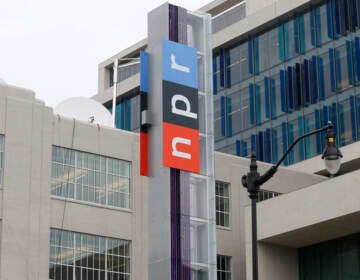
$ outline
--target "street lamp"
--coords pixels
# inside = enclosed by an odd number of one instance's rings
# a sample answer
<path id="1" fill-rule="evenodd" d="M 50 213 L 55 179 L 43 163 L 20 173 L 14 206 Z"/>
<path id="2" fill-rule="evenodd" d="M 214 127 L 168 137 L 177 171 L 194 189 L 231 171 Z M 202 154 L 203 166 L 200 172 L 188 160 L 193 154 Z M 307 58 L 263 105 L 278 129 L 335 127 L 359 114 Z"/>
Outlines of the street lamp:
<path id="1" fill-rule="evenodd" d="M 250 172 L 242 177 L 242 184 L 248 191 L 251 202 L 252 226 L 252 254 L 253 276 L 253 280 L 258 280 L 258 264 L 257 241 L 257 226 L 256 203 L 261 185 L 268 181 L 277 171 L 277 169 L 296 144 L 302 139 L 311 135 L 326 131 L 326 146 L 322 156 L 324 160 L 326 168 L 332 177 L 340 170 L 340 159 L 342 155 L 340 151 L 336 146 L 335 142 L 336 136 L 333 125 L 330 121 L 327 125 L 321 128 L 305 134 L 299 137 L 294 141 L 281 158 L 276 165 L 273 166 L 261 176 L 257 171 L 256 154 L 251 154 Z"/>

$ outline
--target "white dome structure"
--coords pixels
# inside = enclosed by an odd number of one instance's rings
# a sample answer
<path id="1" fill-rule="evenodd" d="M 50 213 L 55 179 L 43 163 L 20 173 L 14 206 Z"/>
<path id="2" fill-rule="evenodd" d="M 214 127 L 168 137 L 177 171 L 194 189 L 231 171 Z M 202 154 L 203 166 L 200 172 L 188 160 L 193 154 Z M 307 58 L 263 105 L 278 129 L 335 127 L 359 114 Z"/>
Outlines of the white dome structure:
<path id="1" fill-rule="evenodd" d="M 73 97 L 63 101 L 57 105 L 54 109 L 54 114 L 58 114 L 58 115 L 76 119 L 91 123 L 95 123 L 106 126 L 110 127 L 114 127 L 112 121 L 112 117 L 109 111 L 101 104 L 95 100 L 83 97 Z"/>

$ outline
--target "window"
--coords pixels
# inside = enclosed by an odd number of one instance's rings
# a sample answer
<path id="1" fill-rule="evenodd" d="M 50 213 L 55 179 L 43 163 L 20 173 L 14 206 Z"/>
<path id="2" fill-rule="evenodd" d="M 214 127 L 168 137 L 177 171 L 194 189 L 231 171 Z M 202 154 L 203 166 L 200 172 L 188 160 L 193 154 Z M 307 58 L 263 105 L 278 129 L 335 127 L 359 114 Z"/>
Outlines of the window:
<path id="1" fill-rule="evenodd" d="M 126 98 L 122 98 L 116 106 L 115 110 L 115 122 L 116 128 L 125 130 L 130 131 L 134 131 L 139 132 L 140 128 L 140 113 L 139 115 L 140 107 L 140 95 L 138 91 Z M 112 107 L 109 108 L 109 110 L 112 114 Z"/>
<path id="2" fill-rule="evenodd" d="M 316 41 L 318 46 L 320 46 L 324 44 L 332 39 L 333 33 L 331 21 L 332 21 L 331 17 L 331 13 L 327 12 L 330 8 L 330 3 L 328 2 L 323 5 L 320 6 L 315 9 L 316 34 Z"/>
<path id="3" fill-rule="evenodd" d="M 350 98 L 338 103 L 338 108 L 339 130 L 339 140 L 340 140 L 339 144 L 340 146 L 344 146 L 356 141 L 356 130 L 355 101 L 354 97 L 351 96 Z"/>
<path id="4" fill-rule="evenodd" d="M 231 280 L 231 256 L 217 255 L 217 279 L 220 280 Z"/>
<path id="5" fill-rule="evenodd" d="M 219 96 L 215 98 L 214 99 L 214 124 L 215 132 L 214 130 L 215 135 L 215 139 L 216 141 L 224 138 L 225 136 L 225 127 L 226 129 L 225 122 L 225 97 L 223 96 Z"/>
<path id="6" fill-rule="evenodd" d="M 227 126 L 231 136 L 232 135 L 244 130 L 248 129 L 251 125 L 251 120 L 249 102 L 250 100 L 249 87 L 244 87 L 231 94 L 227 98 L 227 119 L 228 121 Z M 216 127 L 216 122 L 215 125 Z"/>
<path id="7" fill-rule="evenodd" d="M 217 94 L 221 86 L 221 79 L 220 77 L 221 73 L 220 54 L 216 54 L 218 55 L 214 55 L 213 60 L 213 86 L 214 94 Z"/>
<path id="8" fill-rule="evenodd" d="M 140 62 L 131 62 L 131 60 L 128 61 L 130 62 L 123 62 L 123 64 L 119 65 L 117 70 L 118 74 L 117 81 L 118 83 L 129 78 L 130 77 L 140 72 Z"/>
<path id="9" fill-rule="evenodd" d="M 50 234 L 50 244 L 49 279 L 58 280 L 68 280 L 73 279 L 80 280 L 97 279 L 95 280 L 115 279 L 130 280 L 130 269 L 131 263 L 130 248 L 131 242 L 126 240 L 116 239 L 74 232 L 55 229 L 51 229 Z"/>
<path id="10" fill-rule="evenodd" d="M 68 149 L 54 146 L 52 154 L 52 177 L 51 194 L 64 197 L 101 204 L 109 205 L 124 208 L 130 208 L 130 162 L 78 151 Z"/>
<path id="11" fill-rule="evenodd" d="M 226 68 L 227 72 L 227 77 L 229 86 L 232 86 L 238 83 L 242 80 L 248 79 L 251 75 L 249 71 L 249 63 L 248 59 L 249 55 L 248 48 L 248 43 L 244 43 L 233 47 L 228 50 L 227 64 Z"/>
<path id="12" fill-rule="evenodd" d="M 342 91 L 352 85 L 354 80 L 353 75 L 352 49 L 351 45 L 352 45 L 350 41 L 347 41 L 346 43 L 336 48 L 335 47 L 334 53 L 335 57 L 336 83 L 336 90 L 338 91 Z"/>
<path id="13" fill-rule="evenodd" d="M 111 66 L 110 68 L 106 68 L 106 72 L 107 71 L 109 75 L 108 74 L 109 80 L 109 87 L 112 87 L 114 84 L 114 72 Z"/>
<path id="14" fill-rule="evenodd" d="M 332 60 L 333 62 L 333 49 L 329 49 L 329 50 L 324 52 L 317 57 L 318 67 L 318 77 L 319 83 L 320 99 L 324 100 L 324 99 L 329 97 L 335 94 L 335 84 L 334 86 L 335 81 L 333 65 Z"/>
<path id="15" fill-rule="evenodd" d="M 257 201 L 258 202 L 273 198 L 278 196 L 282 194 L 280 193 L 275 192 L 262 189 L 259 192 L 258 196 Z"/>
<path id="16" fill-rule="evenodd" d="M 336 280 L 341 279 L 360 279 L 360 272 L 359 268 L 360 264 L 360 237 L 359 232 L 355 234 L 351 235 L 300 248 L 298 249 L 298 253 L 299 275 L 298 279 L 303 280 L 325 280 L 332 279 Z"/>
<path id="17" fill-rule="evenodd" d="M 270 68 L 280 63 L 284 59 L 283 55 L 284 50 L 283 41 L 283 30 L 281 25 L 260 35 L 254 39 L 254 53 L 255 71 L 256 73 L 261 72 Z"/>
<path id="18" fill-rule="evenodd" d="M 216 224 L 220 226 L 229 227 L 230 223 L 229 221 L 230 211 L 230 206 L 229 183 L 222 182 L 218 181 L 217 180 L 215 184 L 216 190 Z"/>

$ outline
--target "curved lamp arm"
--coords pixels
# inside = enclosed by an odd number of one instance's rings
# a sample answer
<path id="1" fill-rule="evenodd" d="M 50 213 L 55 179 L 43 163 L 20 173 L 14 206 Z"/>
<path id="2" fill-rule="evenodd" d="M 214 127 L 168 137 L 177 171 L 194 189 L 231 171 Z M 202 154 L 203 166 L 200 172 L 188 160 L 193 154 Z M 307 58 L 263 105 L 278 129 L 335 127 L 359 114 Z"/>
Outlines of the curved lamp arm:
<path id="1" fill-rule="evenodd" d="M 278 167 L 279 167 L 289 153 L 298 142 L 304 138 L 330 129 L 333 129 L 334 125 L 330 122 L 329 124 L 319 129 L 310 132 L 303 135 L 299 137 L 294 141 L 283 155 L 276 165 L 273 166 L 267 171 L 257 179 L 256 179 L 254 183 L 258 186 L 260 186 L 270 179 L 276 172 Z"/>

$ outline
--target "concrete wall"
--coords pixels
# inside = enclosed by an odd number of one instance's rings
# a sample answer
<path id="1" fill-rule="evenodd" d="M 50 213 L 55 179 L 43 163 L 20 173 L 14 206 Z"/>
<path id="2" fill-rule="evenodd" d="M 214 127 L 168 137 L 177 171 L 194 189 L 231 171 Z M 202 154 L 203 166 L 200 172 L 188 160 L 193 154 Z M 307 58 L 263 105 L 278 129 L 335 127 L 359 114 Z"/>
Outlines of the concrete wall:
<path id="1" fill-rule="evenodd" d="M 0 279 L 12 280 L 19 279 L 48 279 L 49 268 L 49 246 L 50 228 L 55 228 L 129 240 L 132 240 L 131 255 L 132 279 L 147 279 L 147 178 L 139 177 L 139 158 L 138 154 L 139 138 L 135 133 L 127 132 L 103 127 L 69 119 L 54 117 L 51 108 L 45 106 L 43 102 L 36 100 L 33 92 L 17 88 L 0 85 L 0 134 L 5 135 L 4 154 L 4 181 L 0 192 L 1 196 L 0 273 Z M 126 210 L 50 196 L 51 177 L 51 157 L 53 145 L 131 161 L 131 210 Z"/>
<path id="2" fill-rule="evenodd" d="M 215 178 L 218 180 L 230 183 L 230 228 L 217 227 L 217 254 L 232 256 L 232 278 L 241 280 L 245 279 L 246 274 L 245 261 L 245 250 L 241 249 L 245 247 L 245 238 L 243 230 L 244 226 L 244 207 L 248 205 L 249 203 L 246 190 L 240 184 L 241 180 L 241 176 L 247 172 L 247 168 L 246 165 L 239 165 L 239 161 L 236 157 L 232 157 L 221 153 L 215 153 Z"/>
<path id="3" fill-rule="evenodd" d="M 5 135 L 4 148 L 4 179 L 2 187 L 1 244 L 0 258 L 1 262 L 0 279 L 14 280 L 19 279 L 48 279 L 49 247 L 49 224 L 50 218 L 49 214 L 50 202 L 49 198 L 50 190 L 49 186 L 50 179 L 51 139 L 52 125 L 51 127 L 52 110 L 39 101 L 35 100 L 33 92 L 26 90 L 0 85 L 0 133 Z"/>
<path id="4" fill-rule="evenodd" d="M 132 270 L 132 279 L 146 279 L 147 275 L 147 182 L 147 178 L 139 176 L 139 138 L 137 134 L 125 131 L 103 127 L 69 119 L 53 117 L 53 135 L 52 144 L 59 146 L 115 158 L 126 160 L 131 162 L 131 209 L 127 210 L 119 209 L 115 207 L 98 205 L 93 203 L 66 200 L 55 196 L 51 196 L 51 219 L 50 227 L 61 228 L 68 230 L 129 240 L 132 240 L 131 266 Z"/>
<path id="5" fill-rule="evenodd" d="M 263 26 L 277 18 L 283 16 L 292 11 L 292 10 L 301 6 L 309 4 L 315 1 L 303 0 L 294 0 L 290 1 L 286 0 L 251 0 L 246 2 L 246 18 L 229 26 L 214 34 L 213 35 L 213 48 L 219 47 L 225 44 L 228 44 L 232 42 L 242 36 L 246 36 L 250 31 L 259 30 Z"/>
<path id="6" fill-rule="evenodd" d="M 359 201 L 360 191 L 358 184 L 360 180 L 360 169 L 353 172 L 274 198 L 257 204 L 259 260 L 259 279 L 298 279 L 297 248 L 303 247 L 355 233 L 360 231 L 360 205 Z M 245 216 L 246 236 L 246 266 L 251 268 L 251 214 L 250 207 L 247 207 Z M 251 279 L 252 272 L 247 269 L 247 279 Z"/>

